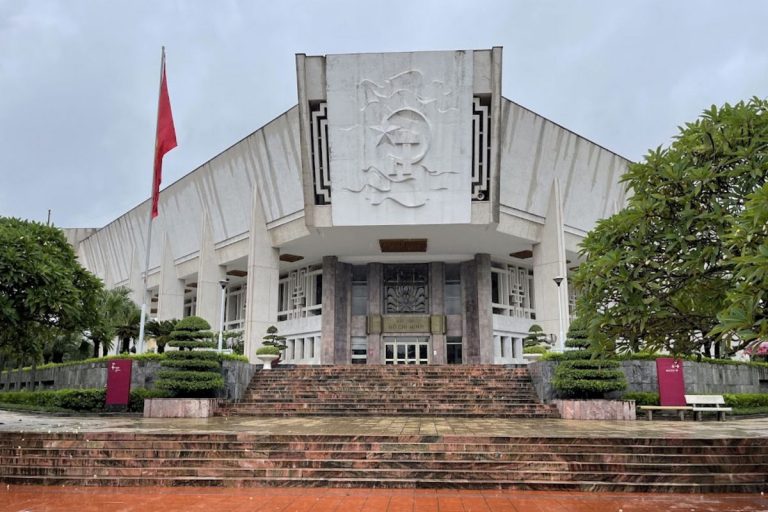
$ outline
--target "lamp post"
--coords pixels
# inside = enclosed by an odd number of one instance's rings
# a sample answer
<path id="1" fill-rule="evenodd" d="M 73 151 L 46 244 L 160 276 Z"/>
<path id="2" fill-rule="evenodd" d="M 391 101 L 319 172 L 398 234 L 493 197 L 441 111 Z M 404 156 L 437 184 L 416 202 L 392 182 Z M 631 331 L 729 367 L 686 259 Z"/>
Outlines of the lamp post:
<path id="1" fill-rule="evenodd" d="M 561 284 L 565 278 L 561 276 L 558 276 L 553 279 L 558 289 L 558 309 L 559 331 L 559 337 L 555 347 L 555 352 L 560 352 L 564 351 L 564 315 L 563 308 L 562 291 Z"/>
<path id="2" fill-rule="evenodd" d="M 228 284 L 229 278 L 218 281 L 221 287 L 221 296 L 220 319 L 218 339 L 218 352 L 221 352 L 223 347 L 223 331 L 224 327 L 225 307 L 226 291 Z"/>

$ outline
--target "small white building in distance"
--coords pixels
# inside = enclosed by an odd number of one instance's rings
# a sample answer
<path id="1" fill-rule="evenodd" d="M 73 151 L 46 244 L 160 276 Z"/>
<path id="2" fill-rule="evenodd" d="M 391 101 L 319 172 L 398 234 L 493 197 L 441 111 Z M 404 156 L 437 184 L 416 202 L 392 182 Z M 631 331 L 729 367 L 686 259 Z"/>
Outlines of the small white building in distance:
<path id="1" fill-rule="evenodd" d="M 301 364 L 477 364 L 522 362 L 522 339 L 535 322 L 561 343 L 573 297 L 568 288 L 567 272 L 578 264 L 578 243 L 598 220 L 615 212 L 625 203 L 625 191 L 619 180 L 630 162 L 501 96 L 502 49 L 314 56 L 296 55 L 298 104 L 162 191 L 151 243 L 148 288 L 151 317 L 161 319 L 200 315 L 218 330 L 222 292 L 226 295 L 225 330 L 244 329 L 245 353 L 252 361 L 268 326 L 275 325 L 288 341 L 285 362 Z M 75 244 L 82 263 L 112 287 L 127 286 L 141 304 L 149 199 Z"/>

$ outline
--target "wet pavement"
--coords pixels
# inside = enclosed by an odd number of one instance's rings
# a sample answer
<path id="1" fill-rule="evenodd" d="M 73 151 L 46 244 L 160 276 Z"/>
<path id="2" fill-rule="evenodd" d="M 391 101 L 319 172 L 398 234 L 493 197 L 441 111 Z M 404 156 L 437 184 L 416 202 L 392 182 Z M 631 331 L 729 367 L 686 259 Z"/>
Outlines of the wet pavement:
<path id="1" fill-rule="evenodd" d="M 362 489 L 304 488 L 180 488 L 130 487 L 108 488 L 15 486 L 3 486 L 0 490 L 0 512 L 80 511 L 198 511 L 345 512 L 366 511 L 377 512 L 467 512 L 471 511 L 552 512 L 580 511 L 596 512 L 685 511 L 768 511 L 768 497 L 755 494 L 662 494 L 520 491 Z M 719 421 L 589 421 L 452 418 L 382 417 L 359 418 L 311 417 L 286 418 L 220 417 L 205 419 L 146 419 L 136 416 L 60 416 L 0 411 L 0 437 L 5 432 L 134 432 L 156 433 L 201 432 L 284 434 L 369 435 L 460 435 L 538 437 L 703 438 L 707 439 L 768 437 L 768 418 Z"/>
<path id="2" fill-rule="evenodd" d="M 720 421 L 675 421 L 655 420 L 650 422 L 643 419 L 635 421 L 583 421 L 552 419 L 499 419 L 411 417 L 220 417 L 201 419 L 179 419 L 155 418 L 147 419 L 136 416 L 53 416 L 5 411 L 0 410 L 0 432 L 42 432 L 144 432 L 151 433 L 201 432 L 282 434 L 369 435 L 462 435 L 532 437 L 705 438 L 745 438 L 768 437 L 768 418 L 760 418 Z"/>
<path id="3" fill-rule="evenodd" d="M 768 511 L 768 497 L 757 495 L 728 495 L 600 493 L 509 491 L 438 490 L 275 488 L 236 489 L 202 488 L 107 488 L 11 486 L 0 490 L 0 512 L 45 512 L 49 511 L 110 512 L 135 511 L 190 512 L 200 511 L 255 512 L 486 512 L 647 512 L 668 511 L 693 512 L 726 511 Z"/>

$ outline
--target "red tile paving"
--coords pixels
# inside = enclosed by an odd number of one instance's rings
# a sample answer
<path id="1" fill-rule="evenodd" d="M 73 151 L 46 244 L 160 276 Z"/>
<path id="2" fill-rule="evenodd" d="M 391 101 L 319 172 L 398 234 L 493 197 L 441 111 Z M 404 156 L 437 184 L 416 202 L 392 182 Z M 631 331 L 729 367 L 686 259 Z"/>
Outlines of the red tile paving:
<path id="1" fill-rule="evenodd" d="M 762 495 L 708 494 L 656 494 L 500 491 L 479 491 L 367 489 L 282 488 L 228 489 L 206 488 L 105 488 L 9 486 L 0 490 L 0 512 L 45 512 L 52 511 L 103 512 L 141 511 L 184 512 L 332 512 L 537 512 L 653 512 L 672 510 L 683 512 L 735 511 L 744 512 L 768 510 L 768 498 Z"/>

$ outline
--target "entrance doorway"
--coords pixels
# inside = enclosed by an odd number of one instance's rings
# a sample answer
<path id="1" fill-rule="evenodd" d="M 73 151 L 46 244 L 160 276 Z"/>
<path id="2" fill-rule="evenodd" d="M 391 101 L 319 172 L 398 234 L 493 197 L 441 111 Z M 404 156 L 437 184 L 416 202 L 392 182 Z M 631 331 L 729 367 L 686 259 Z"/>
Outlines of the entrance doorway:
<path id="1" fill-rule="evenodd" d="M 384 363 L 387 365 L 412 364 L 429 364 L 429 337 L 425 336 L 393 336 L 391 337 L 384 337 Z"/>

